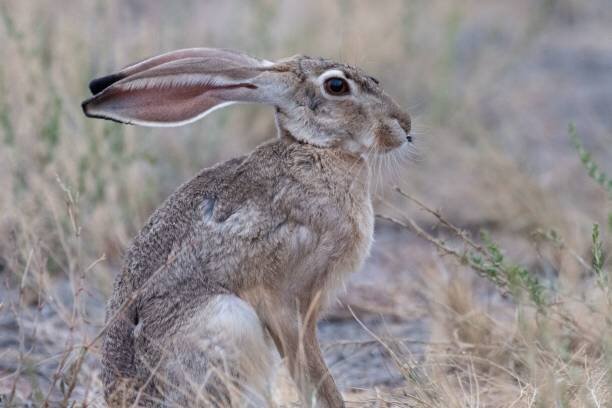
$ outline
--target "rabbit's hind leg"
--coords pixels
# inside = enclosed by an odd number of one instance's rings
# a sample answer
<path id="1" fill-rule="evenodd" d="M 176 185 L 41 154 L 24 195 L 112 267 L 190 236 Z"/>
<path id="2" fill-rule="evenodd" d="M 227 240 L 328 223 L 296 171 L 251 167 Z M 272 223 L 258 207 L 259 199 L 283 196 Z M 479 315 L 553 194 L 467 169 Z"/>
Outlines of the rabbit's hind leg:
<path id="1" fill-rule="evenodd" d="M 172 406 L 266 407 L 272 405 L 270 386 L 274 375 L 274 350 L 268 334 L 253 308 L 237 296 L 224 294 L 214 296 L 204 305 L 200 307 L 174 337 L 171 357 L 165 367 L 168 384 L 166 395 L 166 404 Z"/>

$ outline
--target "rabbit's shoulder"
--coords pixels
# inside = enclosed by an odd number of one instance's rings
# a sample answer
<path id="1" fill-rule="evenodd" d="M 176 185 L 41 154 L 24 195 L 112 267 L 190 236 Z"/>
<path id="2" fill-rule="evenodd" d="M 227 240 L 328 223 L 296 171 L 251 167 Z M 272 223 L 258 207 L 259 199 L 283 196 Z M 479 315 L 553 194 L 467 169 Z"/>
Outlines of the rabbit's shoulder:
<path id="1" fill-rule="evenodd" d="M 190 231 L 194 218 L 204 203 L 219 190 L 222 189 L 228 174 L 233 172 L 248 156 L 241 156 L 200 171 L 196 176 L 182 185 L 159 206 L 151 215 L 145 225 L 135 237 L 128 248 L 124 257 L 123 271 L 115 283 L 115 292 L 135 289 L 156 270 L 160 268 L 167 260 L 174 246 Z"/>

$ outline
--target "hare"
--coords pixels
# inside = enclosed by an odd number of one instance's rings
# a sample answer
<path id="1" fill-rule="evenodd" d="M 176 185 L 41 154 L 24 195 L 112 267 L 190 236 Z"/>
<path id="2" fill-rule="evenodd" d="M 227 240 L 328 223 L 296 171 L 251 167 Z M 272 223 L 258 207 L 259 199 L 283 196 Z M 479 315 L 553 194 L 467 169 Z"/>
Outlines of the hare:
<path id="1" fill-rule="evenodd" d="M 112 406 L 272 406 L 271 386 L 276 348 L 285 361 L 305 407 L 343 407 L 343 400 L 325 364 L 315 335 L 318 314 L 348 273 L 359 268 L 370 250 L 375 222 L 371 203 L 368 159 L 374 154 L 383 155 L 411 144 L 411 119 L 382 89 L 377 80 L 357 68 L 324 59 L 297 56 L 273 62 L 222 49 L 198 48 L 174 51 L 133 64 L 112 75 L 93 80 L 90 85 L 93 96 L 81 104 L 86 116 L 145 126 L 177 126 L 192 122 L 221 107 L 240 102 L 262 103 L 274 106 L 278 137 L 257 147 L 252 153 L 203 170 L 179 188 L 153 214 L 128 249 L 121 274 L 117 277 L 108 306 L 101 356 L 106 400 Z"/>

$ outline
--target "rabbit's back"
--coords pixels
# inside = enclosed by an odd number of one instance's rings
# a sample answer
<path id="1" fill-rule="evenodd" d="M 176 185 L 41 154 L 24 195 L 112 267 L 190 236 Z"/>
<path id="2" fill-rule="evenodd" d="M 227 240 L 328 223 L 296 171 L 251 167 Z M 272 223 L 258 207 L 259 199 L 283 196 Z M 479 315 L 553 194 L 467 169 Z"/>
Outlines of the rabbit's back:
<path id="1" fill-rule="evenodd" d="M 164 268 L 173 247 L 190 228 L 194 210 L 201 200 L 200 191 L 211 190 L 239 165 L 245 157 L 239 157 L 202 171 L 195 177 L 181 186 L 156 209 L 140 232 L 136 236 L 125 254 L 122 270 L 115 280 L 112 294 L 107 304 L 106 317 L 106 332 L 102 344 L 102 376 L 105 387 L 105 393 L 109 395 L 115 391 L 116 382 L 121 378 L 131 379 L 137 376 L 137 367 L 134 348 L 134 329 L 141 319 L 137 311 L 141 296 L 147 289 L 143 284 L 152 285 L 157 276 L 164 273 Z"/>

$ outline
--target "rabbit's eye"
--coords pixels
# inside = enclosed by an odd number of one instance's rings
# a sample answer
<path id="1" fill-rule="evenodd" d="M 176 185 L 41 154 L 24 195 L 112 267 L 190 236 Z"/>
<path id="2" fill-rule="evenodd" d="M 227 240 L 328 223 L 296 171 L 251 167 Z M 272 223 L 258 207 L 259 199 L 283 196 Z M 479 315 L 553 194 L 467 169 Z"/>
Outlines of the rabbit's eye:
<path id="1" fill-rule="evenodd" d="M 350 90 L 349 86 L 346 80 L 338 77 L 333 77 L 326 80 L 324 84 L 325 91 L 330 94 L 336 96 L 348 94 Z"/>

